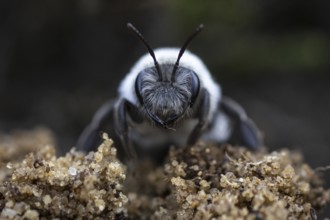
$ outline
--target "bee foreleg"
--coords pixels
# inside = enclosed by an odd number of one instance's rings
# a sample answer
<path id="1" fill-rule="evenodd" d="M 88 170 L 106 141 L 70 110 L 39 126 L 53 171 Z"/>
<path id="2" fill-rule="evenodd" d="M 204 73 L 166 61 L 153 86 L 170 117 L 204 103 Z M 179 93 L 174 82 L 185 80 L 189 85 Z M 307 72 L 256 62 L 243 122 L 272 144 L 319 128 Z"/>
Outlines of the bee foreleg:
<path id="1" fill-rule="evenodd" d="M 126 115 L 129 114 L 131 118 L 134 122 L 138 123 L 142 121 L 142 119 L 138 113 L 137 108 L 131 103 L 124 99 L 118 99 L 116 100 L 111 100 L 102 105 L 99 109 L 95 114 L 93 118 L 91 123 L 85 128 L 83 132 L 80 136 L 77 143 L 77 148 L 88 152 L 94 150 L 101 142 L 101 132 L 107 131 L 109 135 L 115 142 L 119 151 L 124 150 L 127 155 L 132 155 L 133 152 L 130 146 L 130 142 L 128 138 L 128 125 Z M 111 125 L 110 129 L 106 129 L 107 125 Z"/>
<path id="2" fill-rule="evenodd" d="M 190 145 L 194 145 L 200 136 L 203 128 L 206 123 L 209 111 L 210 105 L 210 96 L 208 92 L 204 89 L 202 91 L 201 103 L 200 101 L 198 108 L 197 109 L 197 116 L 198 122 L 197 124 L 190 135 L 189 136 L 187 144 Z"/>
<path id="3" fill-rule="evenodd" d="M 117 136 L 120 140 L 122 147 L 125 151 L 127 157 L 130 158 L 136 158 L 136 153 L 132 146 L 131 140 L 129 139 L 128 132 L 129 129 L 127 120 L 127 116 L 128 112 L 131 116 L 135 116 L 138 118 L 138 114 L 134 114 L 136 113 L 136 107 L 128 101 L 125 99 L 121 99 L 115 104 L 114 109 L 114 126 L 115 132 Z M 132 118 L 135 119 L 134 117 Z"/>
<path id="4" fill-rule="evenodd" d="M 99 108 L 99 109 L 95 114 L 93 118 L 91 123 L 86 127 L 78 139 L 77 144 L 76 144 L 78 149 L 85 151 L 91 151 L 95 149 L 100 143 L 101 141 L 101 137 L 100 133 L 106 123 L 111 117 L 113 112 L 113 108 L 115 101 L 116 100 L 109 100 Z"/>

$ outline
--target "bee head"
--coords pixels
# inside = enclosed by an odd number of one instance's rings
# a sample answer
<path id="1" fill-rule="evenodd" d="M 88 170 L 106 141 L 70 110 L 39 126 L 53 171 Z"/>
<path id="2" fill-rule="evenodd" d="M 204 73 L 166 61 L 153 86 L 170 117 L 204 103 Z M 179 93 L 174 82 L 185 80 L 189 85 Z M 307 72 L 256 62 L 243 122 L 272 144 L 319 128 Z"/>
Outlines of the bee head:
<path id="1" fill-rule="evenodd" d="M 196 74 L 191 70 L 186 68 L 180 67 L 177 70 L 176 76 L 174 81 L 168 80 L 163 76 L 163 80 L 159 80 L 156 68 L 153 67 L 142 70 L 135 81 L 135 91 L 139 100 L 139 101 L 146 113 L 156 124 L 166 128 L 173 125 L 176 121 L 184 116 L 188 113 L 188 109 L 193 105 L 199 92 L 199 80 Z M 174 64 L 160 65 L 161 70 L 165 73 L 164 76 L 169 76 L 171 72 Z"/>
<path id="2" fill-rule="evenodd" d="M 199 93 L 200 87 L 200 82 L 196 73 L 192 70 L 179 65 L 180 60 L 189 43 L 202 29 L 204 25 L 200 25 L 192 35 L 187 40 L 180 50 L 177 59 L 175 63 L 165 63 L 159 64 L 153 51 L 142 35 L 130 22 L 127 27 L 132 30 L 139 38 L 143 42 L 154 61 L 154 66 L 142 70 L 138 75 L 135 82 L 135 92 L 141 105 L 147 116 L 154 122 L 161 127 L 169 129 L 181 118 L 188 114 L 188 110 L 194 103 Z"/>

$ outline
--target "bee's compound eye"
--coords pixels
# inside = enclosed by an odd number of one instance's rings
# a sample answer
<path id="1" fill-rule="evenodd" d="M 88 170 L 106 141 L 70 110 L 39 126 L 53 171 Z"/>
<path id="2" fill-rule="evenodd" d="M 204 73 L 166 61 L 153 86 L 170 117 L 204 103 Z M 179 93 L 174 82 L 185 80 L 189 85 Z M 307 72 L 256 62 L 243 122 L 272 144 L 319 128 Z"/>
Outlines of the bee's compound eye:
<path id="1" fill-rule="evenodd" d="M 141 94 L 142 90 L 142 79 L 145 72 L 140 72 L 137 77 L 135 83 L 135 92 L 141 105 L 143 105 L 143 99 Z"/>
<path id="2" fill-rule="evenodd" d="M 200 81 L 196 73 L 192 71 L 191 74 L 191 86 L 192 94 L 190 104 L 190 106 L 193 106 L 194 102 L 195 102 L 197 97 L 199 93 L 200 87 Z"/>

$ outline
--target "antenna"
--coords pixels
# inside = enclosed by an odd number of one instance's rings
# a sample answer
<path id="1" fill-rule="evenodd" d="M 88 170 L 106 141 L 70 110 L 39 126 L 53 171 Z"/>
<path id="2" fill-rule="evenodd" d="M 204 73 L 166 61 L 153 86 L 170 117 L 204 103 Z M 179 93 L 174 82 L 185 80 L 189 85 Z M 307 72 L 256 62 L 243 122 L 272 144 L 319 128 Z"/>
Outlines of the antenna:
<path id="1" fill-rule="evenodd" d="M 197 34 L 201 32 L 201 31 L 204 27 L 203 23 L 202 25 L 201 23 L 196 29 L 188 38 L 185 42 L 183 46 L 181 47 L 177 60 L 175 64 L 172 72 L 171 81 L 174 82 L 175 80 L 175 74 L 179 65 L 180 60 L 187 47 L 192 40 L 193 39 L 194 39 Z"/>
<path id="2" fill-rule="evenodd" d="M 153 59 L 154 60 L 154 64 L 157 70 L 160 80 L 161 82 L 162 80 L 162 73 L 160 69 L 160 67 L 157 61 L 153 50 L 147 42 L 144 37 L 137 28 L 132 25 L 131 23 L 127 23 L 127 28 L 134 32 L 137 36 L 143 43 L 146 47 L 149 53 Z"/>

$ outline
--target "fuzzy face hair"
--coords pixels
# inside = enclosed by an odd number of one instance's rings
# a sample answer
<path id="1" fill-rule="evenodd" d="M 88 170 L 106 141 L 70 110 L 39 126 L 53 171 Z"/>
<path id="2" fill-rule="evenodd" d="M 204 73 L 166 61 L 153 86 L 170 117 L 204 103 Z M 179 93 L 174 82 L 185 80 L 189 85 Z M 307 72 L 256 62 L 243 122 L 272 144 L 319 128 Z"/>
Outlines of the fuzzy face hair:
<path id="1" fill-rule="evenodd" d="M 171 79 L 174 64 L 162 64 L 160 67 L 162 75 L 162 81 L 159 80 L 159 75 L 155 67 L 148 68 L 142 71 L 139 76 L 139 80 L 141 81 L 141 91 L 136 91 L 134 92 L 139 93 L 142 98 L 145 113 L 154 115 L 163 121 L 165 124 L 170 125 L 188 113 L 187 109 L 191 103 L 194 89 L 192 88 L 193 84 L 192 74 L 191 70 L 185 68 L 179 67 L 176 72 L 173 83 Z"/>

